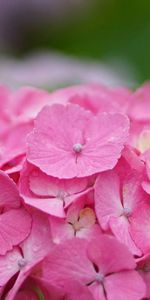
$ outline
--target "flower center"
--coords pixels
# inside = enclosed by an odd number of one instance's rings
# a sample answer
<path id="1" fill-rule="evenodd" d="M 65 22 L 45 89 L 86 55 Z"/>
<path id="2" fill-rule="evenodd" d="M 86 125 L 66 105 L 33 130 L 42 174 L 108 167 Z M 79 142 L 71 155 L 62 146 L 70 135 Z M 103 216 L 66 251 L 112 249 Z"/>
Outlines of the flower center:
<path id="1" fill-rule="evenodd" d="M 123 211 L 123 215 L 127 217 L 130 217 L 132 213 L 132 210 L 130 208 L 126 207 L 124 207 Z"/>
<path id="2" fill-rule="evenodd" d="M 76 153 L 80 153 L 82 151 L 83 147 L 80 143 L 77 143 L 73 145 L 73 151 Z"/>
<path id="3" fill-rule="evenodd" d="M 18 265 L 20 269 L 26 266 L 27 262 L 23 257 L 22 260 L 21 258 L 18 262 Z"/>
<path id="4" fill-rule="evenodd" d="M 100 283 L 102 283 L 104 279 L 104 275 L 100 272 L 96 273 L 96 275 L 95 280 Z"/>
<path id="5" fill-rule="evenodd" d="M 64 201 L 64 199 L 66 195 L 64 191 L 63 190 L 59 190 L 57 196 L 60 200 Z"/>

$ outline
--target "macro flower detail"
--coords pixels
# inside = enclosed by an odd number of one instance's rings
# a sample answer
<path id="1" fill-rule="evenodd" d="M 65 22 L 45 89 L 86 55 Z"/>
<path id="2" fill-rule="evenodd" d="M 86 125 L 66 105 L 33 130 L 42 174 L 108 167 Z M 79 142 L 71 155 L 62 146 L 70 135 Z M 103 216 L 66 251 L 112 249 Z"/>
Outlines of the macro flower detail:
<path id="1" fill-rule="evenodd" d="M 57 104 L 50 107 L 45 107 L 38 116 L 35 122 L 35 126 L 33 131 L 28 138 L 28 146 L 29 148 L 27 156 L 28 161 L 38 167 L 48 175 L 60 178 L 69 178 L 89 176 L 99 172 L 113 168 L 117 162 L 127 138 L 129 127 L 129 122 L 125 115 L 117 114 L 110 114 L 104 113 L 94 116 L 89 112 L 76 105 L 71 105 L 65 106 Z"/>
<path id="2" fill-rule="evenodd" d="M 0 218 L 0 299 L 9 300 L 124 300 L 145 300 L 150 298 L 150 130 L 149 103 L 150 85 L 148 83 L 134 92 L 122 87 L 116 89 L 95 85 L 70 87 L 58 90 L 51 93 L 28 87 L 21 88 L 17 91 L 11 91 L 6 87 L 0 87 Z"/>
<path id="3" fill-rule="evenodd" d="M 138 272 L 134 271 L 135 265 L 134 259 L 128 249 L 114 238 L 106 235 L 100 235 L 97 240 L 93 240 L 88 243 L 88 242 L 82 239 L 75 238 L 69 241 L 64 242 L 64 244 L 57 245 L 49 256 L 45 260 L 43 263 L 43 277 L 48 279 L 49 283 L 60 286 L 69 280 L 77 279 L 80 282 L 85 284 L 89 288 L 95 299 L 117 299 L 119 300 L 124 299 L 128 294 L 128 299 L 135 300 L 141 299 L 145 293 L 145 285 Z M 117 289 L 114 287 L 117 286 Z M 104 296 L 107 295 L 107 298 Z"/>

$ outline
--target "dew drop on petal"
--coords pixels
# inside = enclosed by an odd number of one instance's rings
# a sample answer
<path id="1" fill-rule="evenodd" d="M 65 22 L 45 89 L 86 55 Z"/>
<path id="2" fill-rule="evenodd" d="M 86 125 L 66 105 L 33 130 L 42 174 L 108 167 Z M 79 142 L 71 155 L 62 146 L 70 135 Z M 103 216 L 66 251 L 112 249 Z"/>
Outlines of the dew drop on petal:
<path id="1" fill-rule="evenodd" d="M 33 252 L 38 252 L 40 248 L 40 246 L 38 245 L 34 245 L 33 248 Z"/>

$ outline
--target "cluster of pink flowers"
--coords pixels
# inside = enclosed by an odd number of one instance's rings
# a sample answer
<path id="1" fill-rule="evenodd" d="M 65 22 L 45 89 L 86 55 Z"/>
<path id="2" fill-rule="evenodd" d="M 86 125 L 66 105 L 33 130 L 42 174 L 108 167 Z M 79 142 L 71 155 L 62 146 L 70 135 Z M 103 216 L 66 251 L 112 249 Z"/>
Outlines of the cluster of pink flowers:
<path id="1" fill-rule="evenodd" d="M 101 86 L 79 86 L 66 88 L 52 93 L 31 88 L 24 88 L 12 93 L 7 87 L 0 87 L 0 299 L 13 300 L 42 300 L 133 300 L 150 299 L 150 84 L 146 84 L 134 92 L 123 88 L 111 89 Z"/>

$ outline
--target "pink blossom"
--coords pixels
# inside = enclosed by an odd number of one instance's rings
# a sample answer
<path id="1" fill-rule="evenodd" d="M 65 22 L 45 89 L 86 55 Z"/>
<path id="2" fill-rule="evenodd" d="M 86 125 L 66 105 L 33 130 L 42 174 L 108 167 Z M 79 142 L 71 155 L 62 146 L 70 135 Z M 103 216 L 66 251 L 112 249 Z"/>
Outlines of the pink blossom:
<path id="1" fill-rule="evenodd" d="M 96 215 L 95 215 L 93 203 L 92 203 L 90 198 L 88 199 L 87 195 L 80 197 L 75 203 L 74 203 L 70 205 L 67 211 L 65 219 L 60 219 L 55 217 L 51 217 L 50 220 L 51 230 L 53 242 L 57 244 L 66 240 L 67 239 L 73 238 L 74 236 L 82 238 L 91 239 L 95 236 L 99 236 L 100 233 L 101 235 L 101 229 L 96 220 Z"/>
<path id="2" fill-rule="evenodd" d="M 139 274 L 134 270 L 136 265 L 132 256 L 128 249 L 114 238 L 106 235 L 100 235 L 99 238 L 88 243 L 84 240 L 75 238 L 56 246 L 49 256 L 43 261 L 43 277 L 47 279 L 51 284 L 56 284 L 61 287 L 69 280 L 73 280 L 75 279 L 89 287 L 89 289 L 92 293 L 95 299 L 105 299 L 105 292 L 107 295 L 107 299 L 111 300 L 114 299 L 122 300 L 129 299 L 141 299 L 145 294 L 145 285 Z"/>
<path id="3" fill-rule="evenodd" d="M 27 157 L 28 161 L 39 167 L 42 171 L 49 175 L 62 178 L 85 177 L 105 170 L 112 169 L 116 164 L 128 134 L 128 129 L 129 125 L 128 120 L 124 115 L 118 114 L 101 114 L 94 116 L 89 112 L 84 110 L 76 105 L 63 106 L 58 104 L 50 107 L 46 107 L 41 111 L 36 120 L 34 130 L 30 135 L 28 139 L 29 148 Z"/>
<path id="4" fill-rule="evenodd" d="M 116 169 L 112 171 L 102 172 L 98 177 L 95 186 L 95 209 L 97 217 L 102 228 L 105 230 L 111 229 L 111 230 L 118 240 L 128 246 L 128 247 L 133 254 L 140 255 L 141 253 L 137 243 L 135 242 L 134 237 L 131 233 L 131 228 L 133 221 L 140 226 L 140 222 L 136 218 L 136 209 L 137 211 L 140 205 L 144 208 L 147 196 L 145 192 L 142 189 L 141 185 L 144 175 L 133 169 L 130 169 L 126 162 L 120 161 Z"/>
<path id="5" fill-rule="evenodd" d="M 149 102 L 150 85 L 148 84 L 133 93 L 123 88 L 113 89 L 95 85 L 70 87 L 50 93 L 26 87 L 14 92 L 9 91 L 6 87 L 0 87 L 0 226 L 0 298 L 8 300 L 32 299 L 37 300 L 42 297 L 46 300 L 52 299 L 57 300 L 140 300 L 150 297 L 150 166 L 150 131 Z"/>
<path id="6" fill-rule="evenodd" d="M 8 299 L 13 299 L 17 292 L 19 288 L 24 281 L 31 272 L 34 266 L 42 260 L 48 253 L 52 247 L 50 229 L 49 223 L 47 218 L 41 213 L 34 212 L 32 216 L 33 220 L 32 229 L 30 234 L 26 240 L 17 247 L 10 252 L 9 252 L 4 256 L 0 256 L 0 286 L 5 285 L 12 276 L 18 272 L 19 274 L 13 287 L 9 293 Z"/>

